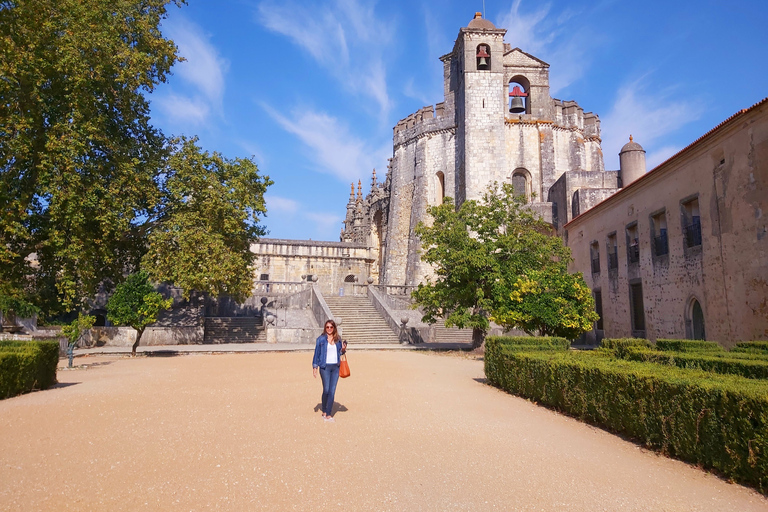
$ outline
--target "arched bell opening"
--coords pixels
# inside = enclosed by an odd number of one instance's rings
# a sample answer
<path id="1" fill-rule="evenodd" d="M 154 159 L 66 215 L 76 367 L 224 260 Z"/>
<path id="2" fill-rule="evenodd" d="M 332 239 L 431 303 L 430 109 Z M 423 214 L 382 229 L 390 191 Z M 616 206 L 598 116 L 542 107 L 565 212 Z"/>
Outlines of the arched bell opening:
<path id="1" fill-rule="evenodd" d="M 527 114 L 531 114 L 530 103 L 530 83 L 524 76 L 516 76 L 511 79 L 508 84 L 509 106 L 509 112 L 514 115 Z"/>
<path id="2" fill-rule="evenodd" d="M 477 46 L 476 51 L 477 70 L 491 70 L 491 54 L 490 45 L 482 43 Z"/>

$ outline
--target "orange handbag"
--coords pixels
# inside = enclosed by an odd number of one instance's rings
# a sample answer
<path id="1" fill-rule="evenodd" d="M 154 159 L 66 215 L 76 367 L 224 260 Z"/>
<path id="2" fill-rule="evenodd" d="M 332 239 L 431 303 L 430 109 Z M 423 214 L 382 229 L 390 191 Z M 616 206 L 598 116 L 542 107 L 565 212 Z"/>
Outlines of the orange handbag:
<path id="1" fill-rule="evenodd" d="M 346 378 L 350 376 L 350 371 L 348 363 L 346 353 L 341 356 L 339 371 L 339 376 L 342 378 Z"/>

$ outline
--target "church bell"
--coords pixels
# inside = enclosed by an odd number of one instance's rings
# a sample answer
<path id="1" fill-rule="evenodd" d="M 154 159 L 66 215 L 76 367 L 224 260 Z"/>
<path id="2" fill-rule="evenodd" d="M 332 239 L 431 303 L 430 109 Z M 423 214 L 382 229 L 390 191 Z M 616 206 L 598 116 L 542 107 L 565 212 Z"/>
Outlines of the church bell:
<path id="1" fill-rule="evenodd" d="M 478 64 L 477 62 L 478 67 L 488 67 L 488 61 L 487 59 L 491 57 L 487 52 L 485 46 L 481 45 L 478 50 L 476 57 L 478 58 Z"/>
<path id="2" fill-rule="evenodd" d="M 525 104 L 523 98 L 524 97 L 528 96 L 528 94 L 522 91 L 519 86 L 515 85 L 509 95 L 511 97 L 509 113 L 524 113 L 526 110 Z"/>
<path id="3" fill-rule="evenodd" d="M 525 108 L 524 101 L 522 97 L 512 97 L 510 105 L 509 113 L 525 113 Z"/>

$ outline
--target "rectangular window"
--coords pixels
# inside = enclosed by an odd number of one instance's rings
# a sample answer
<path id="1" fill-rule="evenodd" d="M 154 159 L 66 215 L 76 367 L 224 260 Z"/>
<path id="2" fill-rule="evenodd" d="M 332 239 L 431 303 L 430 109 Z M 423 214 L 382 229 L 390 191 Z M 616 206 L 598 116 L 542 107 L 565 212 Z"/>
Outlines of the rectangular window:
<path id="1" fill-rule="evenodd" d="M 602 297 L 601 290 L 594 290 L 595 311 L 600 316 L 596 323 L 596 330 L 603 330 L 603 322 L 602 301 Z"/>
<path id="2" fill-rule="evenodd" d="M 644 308 L 643 301 L 642 285 L 641 282 L 636 282 L 634 283 L 630 283 L 630 299 L 631 315 L 632 333 L 633 337 L 645 338 L 645 333 Z"/>
<path id="3" fill-rule="evenodd" d="M 600 273 L 600 269 L 599 248 L 598 242 L 595 241 L 590 244 L 590 250 L 591 270 L 594 275 Z"/>
<path id="4" fill-rule="evenodd" d="M 261 274 L 260 276 L 260 280 L 263 281 L 268 281 L 269 279 L 269 274 Z"/>
<path id="5" fill-rule="evenodd" d="M 701 225 L 698 198 L 694 198 L 681 204 L 681 211 L 683 222 L 683 232 L 686 248 L 701 246 L 702 241 L 701 234 Z"/>
<path id="6" fill-rule="evenodd" d="M 654 256 L 662 256 L 668 254 L 667 222 L 666 221 L 666 212 L 663 211 L 651 216 L 652 247 Z"/>
<path id="7" fill-rule="evenodd" d="M 617 243 L 617 237 L 615 232 L 608 235 L 607 240 L 608 270 L 614 270 L 618 268 Z"/>
<path id="8" fill-rule="evenodd" d="M 639 260 L 639 243 L 637 222 L 626 226 L 627 255 L 628 264 L 636 264 Z"/>

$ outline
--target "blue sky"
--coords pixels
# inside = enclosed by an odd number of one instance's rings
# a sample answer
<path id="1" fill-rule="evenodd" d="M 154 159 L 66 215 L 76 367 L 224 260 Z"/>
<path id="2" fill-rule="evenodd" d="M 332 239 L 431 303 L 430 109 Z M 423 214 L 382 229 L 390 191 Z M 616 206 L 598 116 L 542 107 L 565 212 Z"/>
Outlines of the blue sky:
<path id="1" fill-rule="evenodd" d="M 174 40 L 187 61 L 176 65 L 171 78 L 150 95 L 153 123 L 168 135 L 198 135 L 204 148 L 231 157 L 254 157 L 261 171 L 276 182 L 267 192 L 268 215 L 264 221 L 271 238 L 338 240 L 352 183 L 362 179 L 364 193 L 368 192 L 372 168 L 383 181 L 392 151 L 392 126 L 423 106 L 444 101 L 440 56 L 451 51 L 459 28 L 467 25 L 477 10 L 499 27 L 508 29 L 505 41 L 549 63 L 552 97 L 574 101 L 600 117 L 606 169 L 618 169 L 618 151 L 631 134 L 646 150 L 649 170 L 730 116 L 768 96 L 768 3 L 764 0 L 569 1 L 497 0 L 450 1 L 286 0 L 191 0 L 181 10 L 172 6 L 162 32 Z"/>

